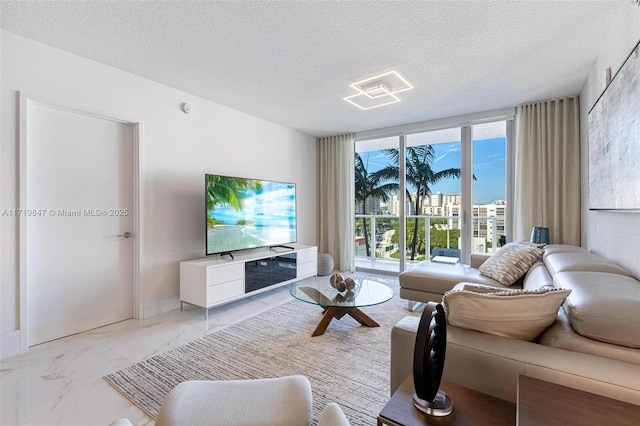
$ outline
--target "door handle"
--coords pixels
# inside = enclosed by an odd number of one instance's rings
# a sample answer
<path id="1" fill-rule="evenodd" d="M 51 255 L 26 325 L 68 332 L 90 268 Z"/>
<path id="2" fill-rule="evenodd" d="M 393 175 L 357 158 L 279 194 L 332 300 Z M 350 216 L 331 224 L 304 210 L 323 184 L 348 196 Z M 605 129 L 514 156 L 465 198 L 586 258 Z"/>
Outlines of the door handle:
<path id="1" fill-rule="evenodd" d="M 118 237 L 130 238 L 132 235 L 132 233 L 128 231 L 127 231 L 125 232 L 123 233 L 125 234 L 115 235 Z"/>

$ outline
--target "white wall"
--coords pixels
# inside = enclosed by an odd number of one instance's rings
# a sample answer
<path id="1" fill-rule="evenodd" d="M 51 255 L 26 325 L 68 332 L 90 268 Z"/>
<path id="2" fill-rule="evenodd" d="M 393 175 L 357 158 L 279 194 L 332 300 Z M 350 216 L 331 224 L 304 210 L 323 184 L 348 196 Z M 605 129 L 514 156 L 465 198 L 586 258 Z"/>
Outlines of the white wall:
<path id="1" fill-rule="evenodd" d="M 143 122 L 143 170 L 142 185 L 143 197 L 141 278 L 143 315 L 148 316 L 178 307 L 179 283 L 179 261 L 204 256 L 204 176 L 206 172 L 293 182 L 297 183 L 298 205 L 298 242 L 316 244 L 316 154 L 314 137 L 165 86 L 160 84 L 25 38 L 3 30 L 1 37 L 1 174 L 0 209 L 18 208 L 18 90 L 61 103 Z M 19 327 L 19 296 L 17 220 L 1 216 L 0 301 L 2 343 L 12 342 Z M 184 101 L 192 105 L 192 114 L 186 115 L 179 108 Z M 4 347 L 2 353 L 10 352 Z"/>
<path id="2" fill-rule="evenodd" d="M 640 38 L 640 8 L 628 1 L 626 6 L 620 13 L 608 36 L 603 42 L 599 55 L 592 68 L 581 94 L 582 173 L 583 217 L 583 245 L 590 250 L 613 260 L 633 273 L 636 277 L 640 277 L 640 213 L 632 213 L 589 211 L 588 159 L 588 112 L 593 106 L 605 87 L 603 74 L 606 68 L 611 66 L 612 76 L 616 73 Z"/>

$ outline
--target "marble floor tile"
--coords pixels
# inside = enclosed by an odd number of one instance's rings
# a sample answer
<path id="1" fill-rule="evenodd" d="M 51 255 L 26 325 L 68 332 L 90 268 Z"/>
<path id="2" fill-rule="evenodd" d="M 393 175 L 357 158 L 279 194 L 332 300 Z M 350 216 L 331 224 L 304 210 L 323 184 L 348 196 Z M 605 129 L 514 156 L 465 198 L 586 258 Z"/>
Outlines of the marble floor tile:
<path id="1" fill-rule="evenodd" d="M 135 426 L 154 425 L 154 421 L 143 412 L 133 405 L 103 380 L 101 379 L 92 390 L 77 398 L 65 400 L 65 402 L 43 415 L 21 424 L 40 425 L 105 426 L 119 418 L 127 418 Z"/>
<path id="2" fill-rule="evenodd" d="M 130 320 L 87 332 L 91 337 L 100 342 L 132 363 L 136 363 L 150 357 L 182 345 L 205 335 L 207 331 L 205 327 L 190 326 L 202 322 L 194 318 L 193 312 L 182 312 L 178 310 L 143 320 Z M 180 316 L 184 317 L 184 322 L 179 321 Z"/>
<path id="3" fill-rule="evenodd" d="M 32 347 L 28 352 L 0 361 L 0 426 L 96 425 L 106 425 L 119 418 L 128 418 L 135 425 L 154 425 L 153 420 L 133 405 L 104 381 L 104 376 L 150 357 L 181 345 L 292 300 L 287 285 L 209 310 L 209 320 L 205 322 L 203 309 L 186 305 L 183 311 L 178 309 L 159 315 L 141 320 L 128 320 Z M 330 277 L 318 277 L 320 281 Z"/>
<path id="4" fill-rule="evenodd" d="M 1 416 L 0 421 L 2 425 L 45 424 L 34 420 L 57 410 L 62 406 L 85 396 L 104 386 L 103 376 L 132 364 L 119 354 L 86 334 L 83 333 L 33 347 L 26 353 L 1 361 L 2 374 L 0 382 Z"/>

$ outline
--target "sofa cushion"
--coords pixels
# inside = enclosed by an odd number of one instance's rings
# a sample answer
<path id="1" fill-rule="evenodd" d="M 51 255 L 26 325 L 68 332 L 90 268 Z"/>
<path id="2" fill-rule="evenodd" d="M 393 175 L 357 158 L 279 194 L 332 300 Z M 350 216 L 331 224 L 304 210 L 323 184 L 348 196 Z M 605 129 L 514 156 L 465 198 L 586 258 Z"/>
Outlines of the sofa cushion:
<path id="1" fill-rule="evenodd" d="M 441 295 L 450 290 L 459 282 L 473 282 L 496 287 L 505 288 L 500 283 L 492 279 L 481 274 L 478 269 L 460 263 L 452 265 L 425 261 L 417 264 L 410 269 L 400 274 L 399 279 L 400 286 L 403 288 L 434 293 Z"/>
<path id="2" fill-rule="evenodd" d="M 560 272 L 581 271 L 604 272 L 630 276 L 632 275 L 623 268 L 599 255 L 588 252 L 560 252 L 547 255 L 544 261 L 552 276 Z"/>
<path id="3" fill-rule="evenodd" d="M 443 301 L 449 323 L 456 326 L 501 336 L 530 341 L 534 340 L 542 331 L 554 322 L 559 309 L 566 297 L 572 291 L 546 287 L 541 289 L 533 290 L 499 290 L 486 286 L 470 283 L 460 283 L 451 291 L 444 294 Z"/>
<path id="4" fill-rule="evenodd" d="M 555 286 L 571 289 L 572 293 L 567 299 L 564 308 L 572 326 L 578 334 L 596 340 L 633 348 L 640 348 L 640 283 L 634 278 L 612 273 L 600 272 L 581 272 L 561 272 L 556 275 L 554 281 Z"/>
<path id="5" fill-rule="evenodd" d="M 587 250 L 581 247 L 577 246 L 562 244 L 550 244 L 544 246 L 544 250 L 543 261 L 548 255 L 556 253 L 575 252 L 587 252 Z"/>
<path id="6" fill-rule="evenodd" d="M 544 253 L 543 249 L 534 244 L 523 242 L 515 242 L 506 244 L 481 265 L 479 269 L 482 274 L 495 280 L 506 286 L 510 286 L 527 273 L 529 269 Z"/>
<path id="7" fill-rule="evenodd" d="M 560 309 L 557 317 L 554 323 L 544 331 L 537 341 L 539 344 L 570 351 L 583 353 L 616 360 L 638 365 L 640 368 L 640 350 L 632 348 L 607 343 L 585 337 L 577 333 L 572 327 L 566 314 L 564 309 Z"/>

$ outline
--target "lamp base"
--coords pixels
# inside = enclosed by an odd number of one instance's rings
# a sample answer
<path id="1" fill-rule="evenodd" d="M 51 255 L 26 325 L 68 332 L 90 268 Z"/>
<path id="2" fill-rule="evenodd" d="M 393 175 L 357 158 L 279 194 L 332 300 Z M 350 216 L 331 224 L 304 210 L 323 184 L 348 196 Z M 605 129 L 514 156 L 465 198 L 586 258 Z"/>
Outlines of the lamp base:
<path id="1" fill-rule="evenodd" d="M 419 410 L 425 414 L 438 417 L 447 416 L 452 412 L 453 406 L 452 400 L 446 393 L 440 390 L 437 393 L 435 398 L 430 402 L 419 398 L 415 392 L 413 396 L 414 406 Z"/>

